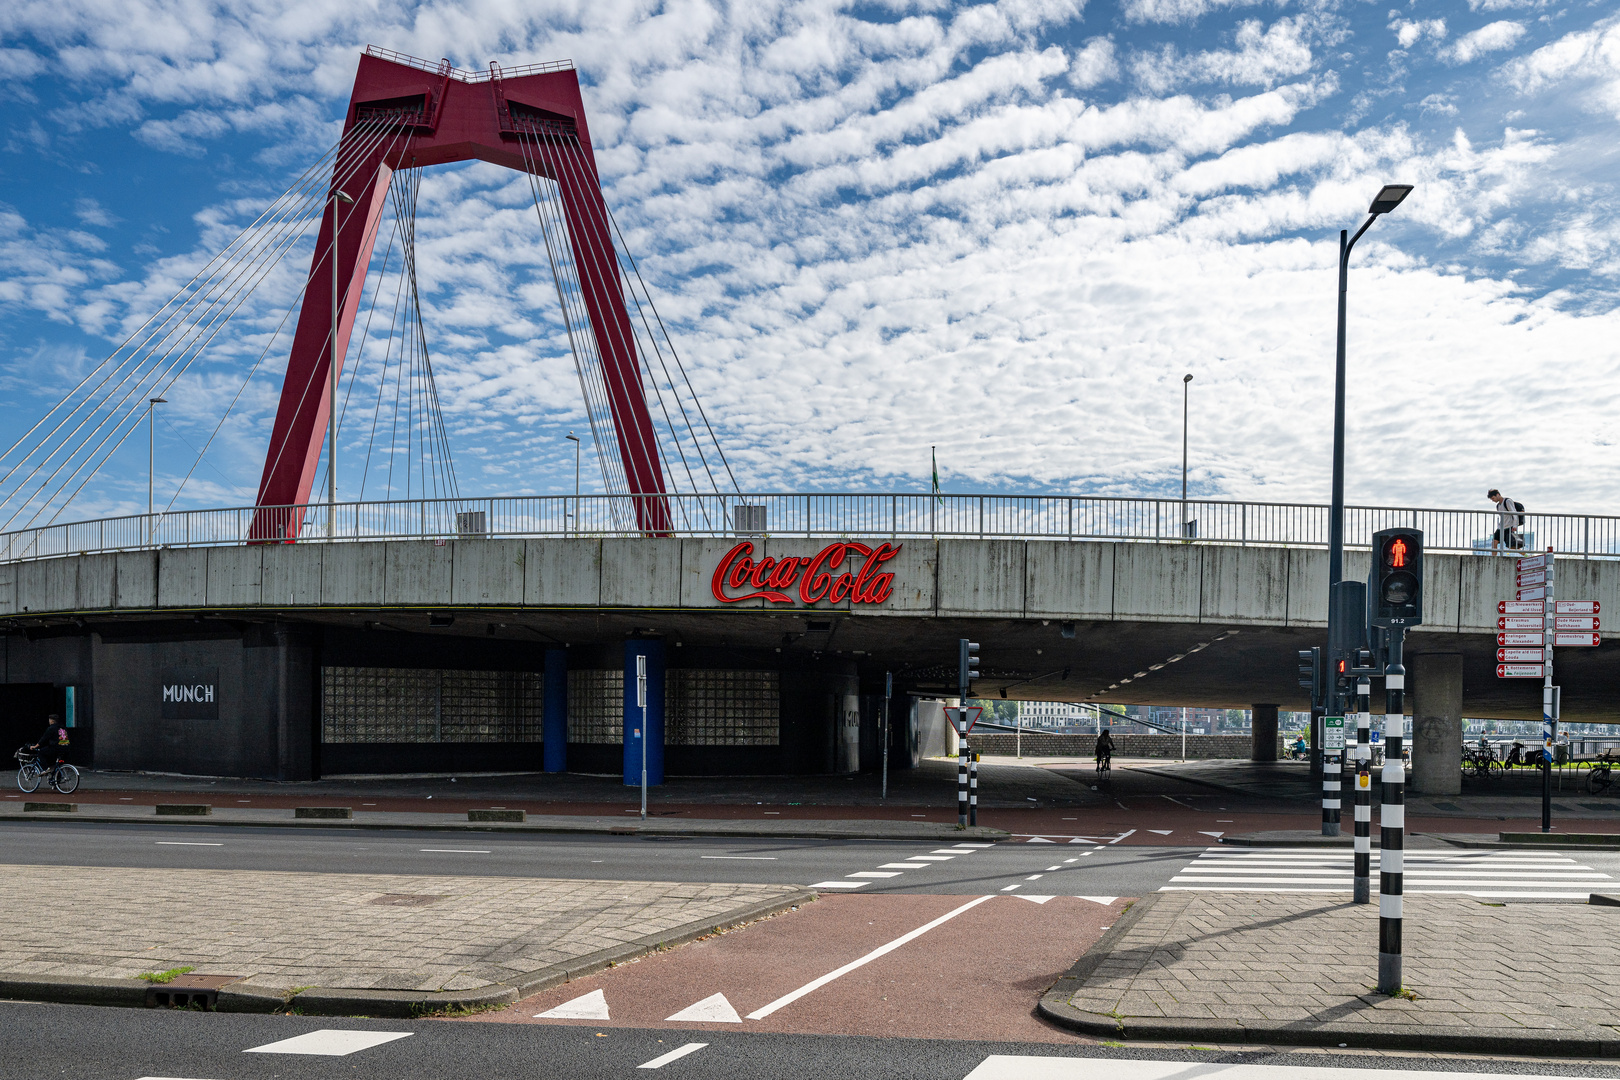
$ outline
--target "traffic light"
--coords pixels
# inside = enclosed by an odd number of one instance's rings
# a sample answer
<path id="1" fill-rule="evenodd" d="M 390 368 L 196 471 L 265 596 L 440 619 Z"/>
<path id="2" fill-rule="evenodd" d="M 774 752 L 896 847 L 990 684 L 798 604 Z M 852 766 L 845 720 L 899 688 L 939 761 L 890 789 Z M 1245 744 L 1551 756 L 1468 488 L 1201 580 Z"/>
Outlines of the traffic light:
<path id="1" fill-rule="evenodd" d="M 1373 574 L 1375 581 L 1374 595 L 1370 604 L 1374 623 L 1386 627 L 1401 627 L 1419 625 L 1422 621 L 1422 580 L 1423 533 L 1419 530 L 1398 528 L 1381 531 L 1373 535 Z"/>
<path id="2" fill-rule="evenodd" d="M 959 684 L 965 696 L 970 684 L 979 677 L 979 643 L 973 642 L 967 639 L 959 639 Z"/>
<path id="3" fill-rule="evenodd" d="M 1309 691 L 1313 708 L 1319 706 L 1324 695 L 1324 677 L 1322 649 L 1318 646 L 1305 650 L 1299 650 L 1297 654 L 1298 660 L 1299 685 Z"/>
<path id="4" fill-rule="evenodd" d="M 1347 684 L 1341 680 L 1354 680 L 1349 670 L 1357 665 L 1358 653 L 1367 646 L 1367 615 L 1366 584 L 1358 581 L 1340 581 L 1329 586 L 1329 622 L 1327 655 L 1331 672 L 1328 682 L 1329 693 L 1336 687 L 1342 690 Z M 1335 715 L 1339 709 L 1325 697 L 1322 703 Z"/>

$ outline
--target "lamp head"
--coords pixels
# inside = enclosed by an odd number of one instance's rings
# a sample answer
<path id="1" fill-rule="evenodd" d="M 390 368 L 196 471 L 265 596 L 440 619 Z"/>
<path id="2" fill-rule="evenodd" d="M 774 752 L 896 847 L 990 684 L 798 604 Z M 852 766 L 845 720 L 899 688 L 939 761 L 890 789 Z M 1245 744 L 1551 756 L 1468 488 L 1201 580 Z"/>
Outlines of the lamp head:
<path id="1" fill-rule="evenodd" d="M 1381 215 L 1392 211 L 1402 202 L 1413 189 L 1413 185 L 1391 184 L 1383 186 L 1374 199 L 1368 212 L 1374 215 Z"/>
<path id="2" fill-rule="evenodd" d="M 353 205 L 354 199 L 341 189 L 334 189 L 333 196 L 343 203 Z"/>
<path id="3" fill-rule="evenodd" d="M 1193 379 L 1193 374 L 1189 373 L 1184 376 L 1183 383 L 1190 383 Z"/>
<path id="4" fill-rule="evenodd" d="M 149 399 L 149 404 L 155 405 L 161 403 L 167 403 L 167 399 L 160 397 L 156 397 Z"/>
<path id="5" fill-rule="evenodd" d="M 570 441 L 574 441 L 577 443 L 581 440 L 572 432 L 570 432 L 564 437 Z"/>

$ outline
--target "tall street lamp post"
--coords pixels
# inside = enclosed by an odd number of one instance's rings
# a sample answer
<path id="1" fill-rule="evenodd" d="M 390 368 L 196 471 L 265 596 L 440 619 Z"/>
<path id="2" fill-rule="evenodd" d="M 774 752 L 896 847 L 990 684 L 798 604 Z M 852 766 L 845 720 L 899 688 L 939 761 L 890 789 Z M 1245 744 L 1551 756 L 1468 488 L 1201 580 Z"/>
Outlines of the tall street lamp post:
<path id="1" fill-rule="evenodd" d="M 336 461 L 337 381 L 338 357 L 337 353 L 339 310 L 338 267 L 337 263 L 339 226 L 338 203 L 353 205 L 354 200 L 340 189 L 334 189 L 330 198 L 332 210 L 331 273 L 332 281 L 331 330 L 329 357 L 328 458 L 328 509 L 327 532 L 329 537 L 334 536 L 336 505 Z"/>
<path id="2" fill-rule="evenodd" d="M 147 521 L 147 527 L 150 539 L 153 527 L 152 518 L 154 506 L 155 448 L 155 428 L 154 405 L 167 402 L 163 397 L 152 397 L 148 403 L 149 454 L 148 512 Z"/>
<path id="3" fill-rule="evenodd" d="M 1367 219 L 1353 235 L 1341 229 L 1339 255 L 1335 398 L 1331 497 L 1329 521 L 1329 626 L 1336 625 L 1336 591 L 1330 587 L 1343 579 L 1344 461 L 1346 378 L 1346 311 L 1349 257 L 1354 245 L 1379 217 L 1394 210 L 1413 189 L 1413 185 L 1387 184 L 1381 188 L 1370 205 Z M 1339 707 L 1334 691 L 1324 704 L 1331 710 Z"/>
<path id="4" fill-rule="evenodd" d="M 1183 539 L 1188 535 L 1187 502 L 1188 442 L 1188 404 L 1190 383 L 1194 376 L 1189 373 L 1184 376 L 1183 457 L 1181 496 L 1181 514 Z"/>
<path id="5" fill-rule="evenodd" d="M 573 509 L 575 534 L 578 535 L 579 526 L 580 471 L 580 440 L 574 432 L 570 431 L 565 439 L 575 442 L 576 452 L 576 468 Z"/>

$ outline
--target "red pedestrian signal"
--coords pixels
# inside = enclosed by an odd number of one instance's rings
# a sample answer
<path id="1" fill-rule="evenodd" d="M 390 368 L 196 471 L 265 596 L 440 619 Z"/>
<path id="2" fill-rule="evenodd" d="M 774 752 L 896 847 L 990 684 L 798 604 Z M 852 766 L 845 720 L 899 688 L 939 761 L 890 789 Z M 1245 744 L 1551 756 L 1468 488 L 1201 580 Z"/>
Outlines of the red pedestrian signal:
<path id="1" fill-rule="evenodd" d="M 1386 548 L 1385 557 L 1386 565 L 1395 568 L 1404 568 L 1407 564 L 1407 557 L 1409 546 L 1404 538 L 1396 537 Z"/>
<path id="2" fill-rule="evenodd" d="M 1421 531 L 1410 528 L 1395 528 L 1380 531 L 1373 536 L 1373 549 L 1379 556 L 1373 582 L 1371 621 L 1374 625 L 1389 627 L 1418 625 L 1422 622 L 1423 536 Z"/>

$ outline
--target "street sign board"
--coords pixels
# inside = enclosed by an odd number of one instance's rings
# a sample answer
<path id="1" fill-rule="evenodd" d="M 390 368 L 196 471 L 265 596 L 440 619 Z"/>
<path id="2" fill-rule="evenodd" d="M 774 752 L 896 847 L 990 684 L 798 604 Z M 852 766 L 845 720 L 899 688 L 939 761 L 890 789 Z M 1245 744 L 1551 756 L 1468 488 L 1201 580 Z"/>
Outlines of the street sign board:
<path id="1" fill-rule="evenodd" d="M 1553 634 L 1553 645 L 1557 647 L 1594 647 L 1600 645 L 1600 635 L 1596 633 L 1578 632 L 1564 632 Z"/>
<path id="2" fill-rule="evenodd" d="M 1547 567 L 1551 565 L 1552 559 L 1551 553 L 1545 553 L 1535 556 L 1523 557 L 1517 560 L 1517 568 L 1520 572 Z"/>
<path id="3" fill-rule="evenodd" d="M 1506 630 L 1539 631 L 1543 629 L 1544 618 L 1529 616 L 1508 616 L 1506 617 L 1499 617 L 1497 621 L 1499 630 Z"/>
<path id="4" fill-rule="evenodd" d="M 1498 648 L 1497 653 L 1498 662 L 1511 663 L 1541 663 L 1546 659 L 1544 650 L 1540 648 Z"/>
<path id="5" fill-rule="evenodd" d="M 1497 678 L 1545 678 L 1544 665 L 1540 664 L 1498 664 L 1497 669 Z"/>
<path id="6" fill-rule="evenodd" d="M 1540 615 L 1544 613 L 1544 602 L 1539 600 L 1529 601 L 1515 601 L 1498 601 L 1498 613 L 1502 615 Z"/>
<path id="7" fill-rule="evenodd" d="M 1505 632 L 1497 634 L 1497 642 L 1499 646 L 1542 646 L 1544 635 L 1540 632 Z"/>
<path id="8" fill-rule="evenodd" d="M 1323 746 L 1325 750 L 1342 750 L 1345 746 L 1345 718 L 1341 716 L 1324 716 L 1324 741 Z"/>
<path id="9" fill-rule="evenodd" d="M 1523 588 L 1516 590 L 1516 600 L 1521 601 L 1540 601 L 1545 599 L 1546 595 L 1546 586 L 1535 586 Z"/>
<path id="10" fill-rule="evenodd" d="M 1563 631 L 1597 631 L 1601 629 L 1601 620 L 1596 617 L 1555 615 L 1552 621 L 1554 630 Z"/>
<path id="11" fill-rule="evenodd" d="M 1555 601 L 1555 615 L 1599 615 L 1601 610 L 1600 602 L 1596 601 L 1570 600 Z"/>
<path id="12" fill-rule="evenodd" d="M 1521 569 L 1517 575 L 1517 584 L 1522 587 L 1544 584 L 1547 580 L 1548 572 L 1543 569 L 1528 571 Z"/>

